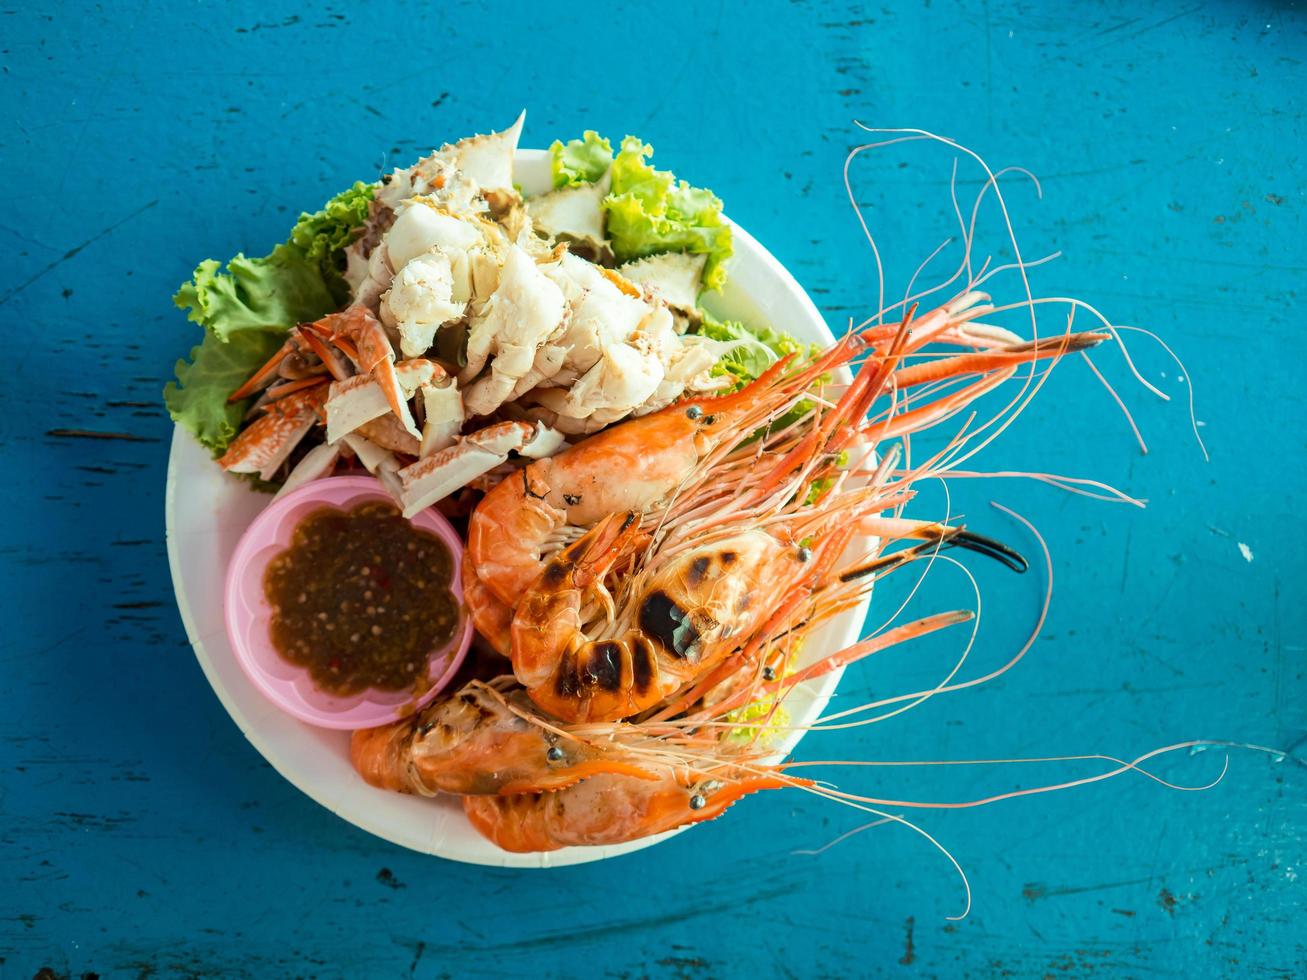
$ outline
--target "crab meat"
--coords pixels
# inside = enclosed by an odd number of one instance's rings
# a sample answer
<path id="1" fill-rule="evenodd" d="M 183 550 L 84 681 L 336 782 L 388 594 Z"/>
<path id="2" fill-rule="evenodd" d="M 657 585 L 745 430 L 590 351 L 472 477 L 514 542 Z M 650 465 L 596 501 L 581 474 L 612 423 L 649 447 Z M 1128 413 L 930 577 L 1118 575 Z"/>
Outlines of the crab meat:
<path id="1" fill-rule="evenodd" d="M 481 315 L 473 319 L 468 337 L 467 364 L 459 375 L 460 384 L 464 385 L 464 404 L 470 415 L 487 415 L 511 397 L 518 383 L 532 368 L 539 348 L 553 335 L 563 321 L 567 307 L 561 290 L 519 246 L 509 245 L 497 289 L 486 303 Z M 488 360 L 490 373 L 473 382 Z"/>
<path id="2" fill-rule="evenodd" d="M 555 240 L 572 242 L 579 246 L 578 250 L 598 258 L 611 256 L 611 249 L 604 235 L 604 218 L 601 203 L 611 187 L 610 175 L 606 174 L 600 181 L 556 190 L 527 201 L 526 208 L 535 231 Z"/>
<path id="3" fill-rule="evenodd" d="M 226 471 L 236 473 L 256 473 L 264 480 L 270 480 L 298 444 L 318 420 L 318 414 L 326 396 L 326 386 L 319 385 L 286 396 L 269 404 L 265 414 L 254 422 L 237 437 L 219 460 L 219 465 Z"/>
<path id="4" fill-rule="evenodd" d="M 420 440 L 409 433 L 393 414 L 386 414 L 369 421 L 358 427 L 356 432 L 386 450 L 416 457 L 420 451 Z"/>
<path id="5" fill-rule="evenodd" d="M 429 200 L 419 199 L 411 202 L 400 211 L 384 238 L 391 266 L 398 273 L 413 259 L 438 247 L 448 253 L 464 252 L 485 240 L 483 229 L 476 221 L 453 215 L 436 207 Z"/>
<path id="6" fill-rule="evenodd" d="M 696 323 L 700 317 L 696 306 L 707 256 L 684 253 L 663 253 L 625 263 L 616 270 L 624 278 L 640 287 L 644 296 L 651 301 L 660 301 L 674 311 Z"/>
<path id="7" fill-rule="evenodd" d="M 398 463 L 391 452 L 377 445 L 368 439 L 356 432 L 347 434 L 342 437 L 342 442 L 351 449 L 368 472 L 375 474 L 383 470 L 395 471 L 399 468 Z"/>
<path id="8" fill-rule="evenodd" d="M 329 475 L 334 468 L 340 455 L 340 447 L 323 444 L 312 448 L 290 472 L 282 486 L 274 496 L 274 500 L 305 484 Z"/>
<path id="9" fill-rule="evenodd" d="M 597 363 L 566 392 L 557 409 L 566 415 L 578 419 L 585 419 L 598 412 L 608 415 L 614 412 L 621 412 L 613 420 L 628 414 L 651 396 L 664 378 L 664 366 L 656 348 L 638 342 L 609 344 Z"/>
<path id="10" fill-rule="evenodd" d="M 332 445 L 346 434 L 373 420 L 392 412 L 392 406 L 381 385 L 376 379 L 367 375 L 357 375 L 342 381 L 332 382 L 326 404 L 327 442 Z M 443 369 L 427 359 L 414 359 L 395 365 L 394 376 L 405 403 L 423 385 L 431 381 L 438 371 L 444 377 Z M 410 438 L 418 438 L 409 432 Z"/>
<path id="11" fill-rule="evenodd" d="M 712 370 L 730 344 L 694 335 L 686 335 L 679 338 L 679 343 L 668 359 L 664 378 L 647 401 L 630 414 L 637 416 L 648 414 L 666 407 L 687 391 L 702 393 L 714 390 L 730 383 L 727 378 L 712 377 Z"/>
<path id="12" fill-rule="evenodd" d="M 432 504 L 442 499 L 506 460 L 510 451 L 525 446 L 535 433 L 533 426 L 523 422 L 502 422 L 465 436 L 452 445 L 398 471 L 399 499 L 405 517 L 411 517 Z"/>
<path id="13" fill-rule="evenodd" d="M 636 289 L 614 274 L 568 252 L 562 252 L 556 261 L 543 267 L 543 271 L 562 291 L 568 305 L 562 326 L 539 347 L 530 370 L 518 380 L 507 400 L 516 400 L 540 385 L 555 387 L 570 385 L 596 364 L 609 344 L 626 340 L 650 312 L 650 307 L 631 295 Z"/>
<path id="14" fill-rule="evenodd" d="M 395 277 L 390 288 L 383 297 L 383 302 L 394 320 L 399 334 L 401 351 L 406 357 L 419 357 L 430 348 L 440 327 L 462 316 L 466 304 L 454 302 L 452 268 L 448 255 L 434 249 L 407 262 Z"/>
<path id="15" fill-rule="evenodd" d="M 391 264 L 387 243 L 383 240 L 376 245 L 362 262 L 361 273 L 354 279 L 349 279 L 349 270 L 347 266 L 347 281 L 350 281 L 353 303 L 364 307 L 374 312 L 378 310 L 384 293 L 390 286 L 394 277 L 394 270 Z"/>
<path id="16" fill-rule="evenodd" d="M 453 444 L 460 432 L 465 419 L 462 395 L 455 384 L 442 385 L 426 384 L 421 388 L 425 416 L 419 454 L 424 458 Z"/>

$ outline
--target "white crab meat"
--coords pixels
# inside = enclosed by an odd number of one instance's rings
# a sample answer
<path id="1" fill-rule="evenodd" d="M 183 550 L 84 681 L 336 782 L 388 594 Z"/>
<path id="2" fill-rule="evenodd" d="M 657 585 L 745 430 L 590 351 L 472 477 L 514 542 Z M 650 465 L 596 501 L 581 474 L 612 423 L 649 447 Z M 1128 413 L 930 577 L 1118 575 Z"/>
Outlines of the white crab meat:
<path id="1" fill-rule="evenodd" d="M 396 471 L 400 466 L 391 452 L 377 445 L 356 432 L 349 433 L 342 437 L 342 443 L 351 449 L 365 468 L 371 473 L 376 474 L 382 470 Z"/>
<path id="2" fill-rule="evenodd" d="M 405 262 L 381 301 L 394 322 L 399 335 L 401 352 L 408 357 L 419 357 L 430 348 L 440 327 L 462 317 L 466 304 L 453 301 L 453 269 L 448 256 L 438 248 Z"/>
<path id="3" fill-rule="evenodd" d="M 509 244 L 497 288 L 485 304 L 481 313 L 472 319 L 468 337 L 466 365 L 459 375 L 460 384 L 465 386 L 464 403 L 469 415 L 483 415 L 492 412 L 511 396 L 517 383 L 532 368 L 538 349 L 562 323 L 567 308 L 562 291 L 519 246 Z M 490 373 L 474 381 L 488 362 Z"/>
<path id="4" fill-rule="evenodd" d="M 558 189 L 527 201 L 526 208 L 535 231 L 550 238 L 575 242 L 598 254 L 605 252 L 609 247 L 604 235 L 604 217 L 600 202 L 608 194 L 611 183 L 609 175 L 605 174 L 601 181 Z"/>
<path id="5" fill-rule="evenodd" d="M 717 389 L 728 383 L 728 379 L 712 377 L 711 371 L 723 354 L 722 348 L 730 345 L 696 335 L 687 335 L 679 338 L 679 344 L 667 360 L 664 378 L 646 402 L 633 411 L 632 415 L 639 416 L 658 411 L 674 401 L 687 391 L 699 393 Z"/>
<path id="6" fill-rule="evenodd" d="M 367 258 L 358 260 L 361 266 L 361 273 L 355 278 L 351 278 L 351 267 L 347 267 L 346 276 L 351 285 L 354 304 L 364 306 L 373 312 L 377 311 L 383 295 L 390 285 L 394 277 L 394 272 L 390 262 L 386 243 L 382 240 L 370 253 Z M 353 263 L 354 258 L 351 254 L 349 262 Z"/>
<path id="7" fill-rule="evenodd" d="M 323 444 L 312 448 L 296 465 L 290 472 L 282 486 L 274 496 L 274 500 L 301 486 L 330 474 L 340 455 L 340 447 Z"/>
<path id="8" fill-rule="evenodd" d="M 465 436 L 452 445 L 397 471 L 399 491 L 398 499 L 405 517 L 410 517 L 465 486 L 473 480 L 506 461 L 509 453 L 526 445 L 535 437 L 536 428 L 525 422 L 501 422 Z"/>
<path id="9" fill-rule="evenodd" d="M 663 253 L 625 263 L 616 270 L 621 276 L 639 286 L 647 299 L 660 301 L 674 311 L 693 321 L 698 321 L 697 303 L 703 272 L 707 259 L 706 255 L 694 255 L 686 253 Z"/>
<path id="10" fill-rule="evenodd" d="M 630 343 L 615 343 L 607 346 L 598 361 L 567 391 L 558 408 L 564 415 L 583 420 L 599 410 L 620 411 L 619 418 L 641 405 L 654 393 L 664 376 L 664 368 L 657 351 L 645 345 Z"/>
<path id="11" fill-rule="evenodd" d="M 652 310 L 649 305 L 625 293 L 594 264 L 568 252 L 555 264 L 545 267 L 545 272 L 564 292 L 570 313 L 566 331 L 554 343 L 566 353 L 560 369 L 542 379 L 555 386 L 568 386 L 593 367 L 608 344 L 627 341 Z"/>
<path id="12" fill-rule="evenodd" d="M 462 394 L 455 384 L 440 385 L 427 384 L 420 389 L 425 416 L 419 455 L 424 458 L 453 444 L 461 430 L 465 417 Z"/>
<path id="13" fill-rule="evenodd" d="M 369 375 L 357 375 L 341 381 L 332 382 L 326 403 L 327 443 L 332 444 L 359 427 L 392 411 L 391 406 L 380 383 Z M 395 364 L 394 374 L 403 397 L 407 400 L 424 384 L 432 380 L 438 371 L 443 376 L 443 369 L 429 360 L 419 358 Z"/>
<path id="14" fill-rule="evenodd" d="M 409 261 L 438 247 L 447 254 L 465 251 L 485 240 L 479 219 L 455 216 L 437 208 L 424 198 L 407 203 L 398 213 L 394 223 L 384 236 L 392 267 L 398 273 Z"/>

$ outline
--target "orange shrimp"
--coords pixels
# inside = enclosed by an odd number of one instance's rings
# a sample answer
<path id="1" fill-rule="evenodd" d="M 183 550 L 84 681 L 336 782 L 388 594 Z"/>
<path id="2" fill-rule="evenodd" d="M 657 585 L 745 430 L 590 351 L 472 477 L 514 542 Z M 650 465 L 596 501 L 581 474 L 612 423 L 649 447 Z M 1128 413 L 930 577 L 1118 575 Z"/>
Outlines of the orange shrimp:
<path id="1" fill-rule="evenodd" d="M 755 633 L 774 611 L 776 602 L 807 576 L 811 551 L 785 533 L 746 530 L 685 552 L 644 577 L 616 617 L 617 626 L 588 637 L 585 615 L 613 561 L 630 551 L 635 514 L 606 519 L 580 540 L 551 559 L 540 579 L 526 593 L 512 622 L 513 671 L 538 706 L 568 721 L 601 721 L 628 717 L 660 702 L 716 665 Z"/>
<path id="2" fill-rule="evenodd" d="M 637 513 L 609 516 L 572 545 L 557 553 L 518 601 L 511 631 L 514 672 L 538 706 L 567 721 L 607 721 L 639 714 L 703 678 L 753 639 L 776 615 L 794 613 L 820 591 L 888 571 L 902 563 L 895 555 L 838 561 L 856 531 L 881 536 L 883 545 L 903 537 L 926 537 L 932 546 L 962 545 L 1002 558 L 1003 547 L 957 528 L 882 518 L 881 513 L 910 499 L 912 478 L 853 487 L 831 461 L 858 436 L 871 405 L 894 380 L 895 355 L 868 360 L 832 409 L 814 412 L 779 435 L 764 436 L 762 448 L 737 466 L 727 460 L 683 485 L 680 498 L 668 509 L 613 600 L 605 585 L 616 561 L 634 556 L 644 542 Z M 1012 359 L 1050 356 L 1051 345 L 1025 345 L 978 364 L 965 356 L 956 358 L 937 374 L 982 372 L 996 363 L 1006 371 Z M 1060 347 L 1097 343 L 1097 335 L 1074 335 Z M 842 493 L 829 493 L 823 482 L 843 481 Z M 926 380 L 906 374 L 905 385 Z"/>
<path id="3" fill-rule="evenodd" d="M 782 413 L 840 358 L 833 352 L 798 371 L 786 374 L 787 363 L 778 363 L 740 392 L 683 401 L 660 411 L 613 426 L 549 458 L 538 460 L 497 484 L 478 505 L 469 524 L 468 550 L 480 579 L 499 601 L 511 608 L 543 569 L 545 554 L 614 512 L 648 512 L 675 491 L 712 451 L 741 441 L 770 416 Z M 852 355 L 855 343 L 850 338 L 835 347 L 840 354 Z"/>
<path id="4" fill-rule="evenodd" d="M 550 851 L 567 846 L 617 844 L 715 818 L 740 798 L 758 791 L 807 784 L 805 780 L 726 768 L 705 775 L 678 768 L 668 768 L 655 780 L 637 779 L 619 775 L 597 775 L 562 791 L 516 796 L 464 796 L 464 810 L 471 823 L 484 836 L 504 850 L 512 852 Z"/>
<path id="5" fill-rule="evenodd" d="M 511 657 L 511 632 L 513 609 L 498 599 L 478 576 L 470 550 L 464 549 L 462 561 L 462 578 L 464 602 L 471 616 L 475 629 L 491 646 L 495 651 L 506 657 Z"/>
<path id="6" fill-rule="evenodd" d="M 518 691 L 503 696 L 485 683 L 471 681 L 451 697 L 433 704 L 414 717 L 352 734 L 350 761 L 369 784 L 389 790 L 430 795 L 439 792 L 461 794 L 519 794 L 561 789 L 598 774 L 616 774 L 638 779 L 657 778 L 618 738 L 602 745 L 560 735 L 559 730 L 531 721 L 530 703 Z"/>

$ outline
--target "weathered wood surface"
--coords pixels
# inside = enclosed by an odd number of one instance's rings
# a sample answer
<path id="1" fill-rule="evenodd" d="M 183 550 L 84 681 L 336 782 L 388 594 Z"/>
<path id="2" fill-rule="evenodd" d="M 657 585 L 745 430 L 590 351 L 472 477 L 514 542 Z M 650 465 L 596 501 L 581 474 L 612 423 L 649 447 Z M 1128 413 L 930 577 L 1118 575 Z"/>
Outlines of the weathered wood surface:
<path id="1" fill-rule="evenodd" d="M 475 4 L 305 7 L 287 3 L 23 5 L 3 11 L 4 264 L 0 300 L 9 369 L 0 418 L 4 639 L 0 641 L 0 976 L 452 976 L 1246 975 L 1303 975 L 1307 805 L 1303 505 L 1305 364 L 1298 332 L 1307 264 L 1304 163 L 1307 19 L 1298 3 L 926 3 L 922 4 L 652 4 L 621 11 L 543 5 L 488 11 Z M 1292 749 L 1287 759 L 1234 751 L 1225 781 L 1205 793 L 1175 793 L 1139 777 L 979 809 L 913 814 L 957 856 L 975 889 L 972 916 L 953 924 L 963 893 L 947 862 L 918 836 L 881 826 L 808 856 L 866 818 L 801 794 L 752 799 L 715 824 L 615 862 L 540 873 L 477 869 L 403 852 L 345 824 L 286 785 L 242 738 L 202 679 L 176 614 L 163 546 L 162 501 L 169 425 L 158 391 L 196 335 L 167 298 L 199 258 L 267 249 L 300 210 L 441 140 L 508 120 L 526 104 L 529 145 L 591 129 L 653 141 L 659 162 L 717 190 L 733 215 L 794 271 L 837 327 L 874 301 L 873 265 L 840 183 L 844 156 L 860 137 L 850 122 L 933 129 L 1042 177 L 1043 203 L 1016 177 L 1008 187 L 1027 257 L 1061 248 L 1066 257 L 1036 274 L 1040 290 L 1075 293 L 1172 341 L 1189 375 L 1139 338 L 1133 344 L 1142 373 L 1177 398 L 1164 405 L 1133 384 L 1113 351 L 1098 357 L 1132 408 L 1152 451 L 1141 457 L 1122 418 L 1082 365 L 1068 363 L 981 463 L 985 469 L 1037 469 L 1100 478 L 1151 501 L 1146 511 L 1100 504 L 1017 480 L 954 484 L 953 504 L 975 526 L 1039 553 L 1021 527 L 985 505 L 996 498 L 1035 520 L 1051 546 L 1056 587 L 1046 631 L 1020 669 L 979 690 L 939 698 L 885 724 L 810 737 L 804 758 L 947 759 L 1099 752 L 1126 756 L 1196 736 Z M 952 226 L 947 150 L 921 147 L 858 158 L 852 175 L 887 260 L 891 294 Z M 1092 771 L 1087 763 L 1018 768 L 857 770 L 843 782 L 876 797 L 955 800 Z M 1041 585 L 973 562 L 986 599 L 974 674 L 1003 663 L 1031 626 Z M 840 697 L 848 705 L 939 677 L 958 648 L 956 639 L 887 654 L 850 672 Z M 1202 782 L 1219 772 L 1225 753 L 1210 751 L 1160 766 L 1171 779 Z M 941 567 L 916 608 L 966 600 L 962 577 Z M 1184 404 L 1192 376 L 1211 463 L 1195 448 Z M 964 199 L 979 188 L 973 168 L 959 182 Z"/>

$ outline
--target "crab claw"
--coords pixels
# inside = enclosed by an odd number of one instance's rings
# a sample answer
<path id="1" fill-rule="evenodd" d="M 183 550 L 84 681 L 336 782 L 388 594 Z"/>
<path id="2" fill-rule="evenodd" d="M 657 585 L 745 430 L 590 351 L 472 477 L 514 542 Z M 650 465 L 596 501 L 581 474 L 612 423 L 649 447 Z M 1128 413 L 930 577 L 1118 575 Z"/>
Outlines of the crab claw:
<path id="1" fill-rule="evenodd" d="M 298 337 L 293 333 L 267 362 L 239 387 L 228 396 L 227 404 L 233 404 L 271 385 L 278 376 L 278 370 L 284 358 L 300 349 Z"/>
<path id="2" fill-rule="evenodd" d="M 345 341 L 354 348 L 351 354 L 360 372 L 369 375 L 378 383 L 392 411 L 411 435 L 420 439 L 420 435 L 395 371 L 395 353 L 385 329 L 373 313 L 365 307 L 356 305 L 324 318 L 319 323 L 331 331 L 333 342 Z"/>
<path id="3" fill-rule="evenodd" d="M 319 413 L 326 398 L 327 386 L 319 385 L 286 396 L 269 404 L 266 413 L 247 428 L 233 441 L 218 463 L 225 471 L 236 473 L 256 473 L 264 480 L 269 480 L 307 433 L 319 419 Z"/>
<path id="4" fill-rule="evenodd" d="M 327 441 L 334 444 L 344 435 L 371 421 L 387 415 L 394 410 L 382 384 L 376 377 L 362 374 L 332 383 L 330 395 L 326 403 Z M 402 399 L 406 402 L 414 393 L 437 377 L 444 377 L 444 371 L 432 361 L 420 358 L 399 363 L 393 372 Z M 400 425 L 399 417 L 391 416 Z M 413 439 L 412 432 L 405 432 Z"/>

